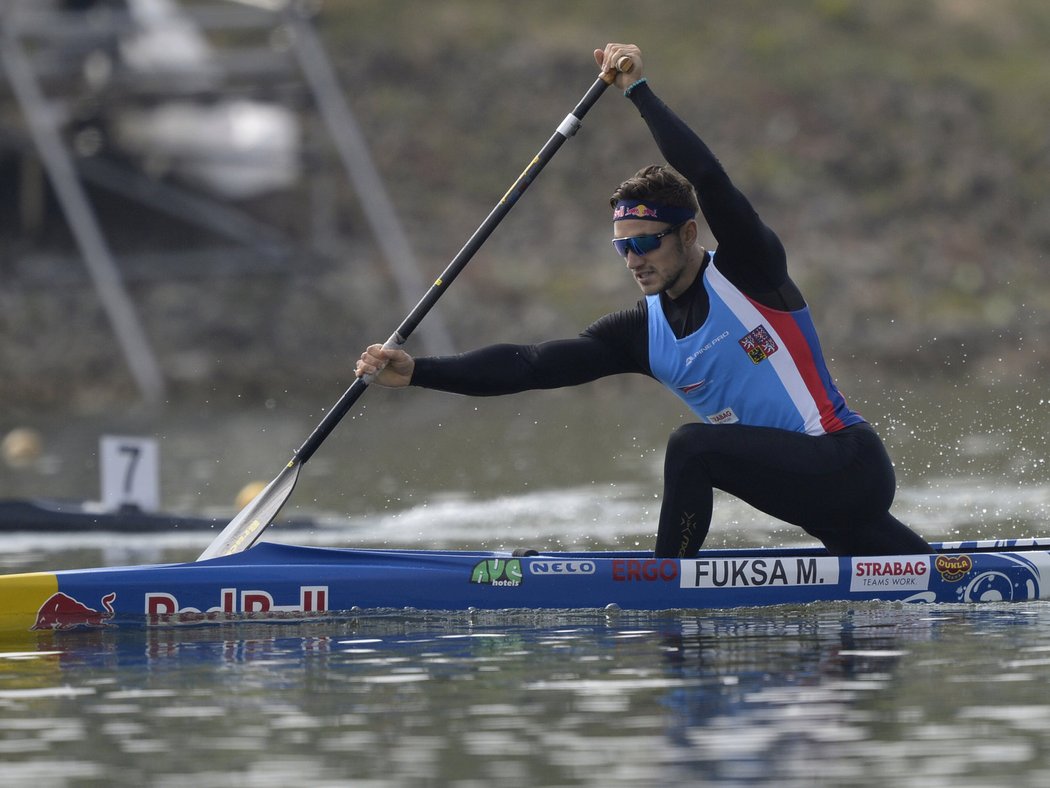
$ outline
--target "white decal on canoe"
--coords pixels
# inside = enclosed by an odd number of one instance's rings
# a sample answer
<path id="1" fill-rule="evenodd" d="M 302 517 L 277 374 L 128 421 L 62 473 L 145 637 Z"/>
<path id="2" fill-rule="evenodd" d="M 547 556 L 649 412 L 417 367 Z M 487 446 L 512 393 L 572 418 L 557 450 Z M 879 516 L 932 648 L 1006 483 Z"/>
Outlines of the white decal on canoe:
<path id="1" fill-rule="evenodd" d="M 274 604 L 272 595 L 268 591 L 258 590 L 240 590 L 233 588 L 221 588 L 218 604 L 203 611 L 193 607 L 181 606 L 175 595 L 163 592 L 146 592 L 145 597 L 145 614 L 151 618 L 191 613 L 228 613 L 309 612 L 328 612 L 328 586 L 299 586 L 299 604 L 283 605 Z"/>
<path id="2" fill-rule="evenodd" d="M 720 559 L 694 559 L 682 561 L 681 588 L 735 588 L 834 584 L 838 582 L 839 562 L 837 558 L 823 557 L 794 557 L 790 558 L 742 558 Z"/>
<path id="3" fill-rule="evenodd" d="M 588 560 L 545 560 L 534 559 L 528 562 L 529 574 L 540 575 L 552 575 L 556 574 L 567 575 L 590 575 L 595 573 L 596 569 L 595 562 Z"/>
<path id="4" fill-rule="evenodd" d="M 850 588 L 851 592 L 868 592 L 885 590 L 902 591 L 922 591 L 929 588 L 930 570 L 930 557 L 905 558 L 897 557 L 853 557 L 851 561 L 851 575 Z"/>

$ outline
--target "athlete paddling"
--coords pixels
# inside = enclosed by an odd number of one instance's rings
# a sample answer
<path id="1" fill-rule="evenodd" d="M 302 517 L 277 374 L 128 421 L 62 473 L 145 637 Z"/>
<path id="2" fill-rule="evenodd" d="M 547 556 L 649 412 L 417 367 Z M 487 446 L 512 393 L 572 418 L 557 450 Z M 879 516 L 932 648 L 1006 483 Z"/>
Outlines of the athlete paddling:
<path id="1" fill-rule="evenodd" d="M 930 545 L 889 513 L 895 490 L 894 470 L 879 436 L 863 418 L 849 408 L 827 369 L 807 303 L 788 275 L 785 248 L 730 179 L 707 145 L 656 96 L 644 77 L 640 50 L 632 45 L 610 44 L 593 54 L 603 71 L 629 56 L 635 65 L 628 74 L 618 73 L 615 83 L 641 114 L 669 166 L 649 165 L 621 184 L 612 195 L 614 245 L 645 297 L 632 309 L 604 316 L 575 338 L 530 345 L 495 345 L 455 356 L 414 359 L 402 350 L 370 345 L 357 362 L 356 373 L 386 387 L 418 386 L 469 395 L 496 395 L 576 385 L 614 374 L 641 373 L 657 379 L 681 398 L 700 420 L 678 428 L 669 439 L 665 455 L 664 492 L 654 556 L 688 557 L 696 554 L 709 531 L 714 488 L 730 493 L 771 516 L 803 528 L 835 554 L 864 555 L 930 553 Z M 700 246 L 697 217 L 701 212 L 718 244 L 712 252 Z"/>

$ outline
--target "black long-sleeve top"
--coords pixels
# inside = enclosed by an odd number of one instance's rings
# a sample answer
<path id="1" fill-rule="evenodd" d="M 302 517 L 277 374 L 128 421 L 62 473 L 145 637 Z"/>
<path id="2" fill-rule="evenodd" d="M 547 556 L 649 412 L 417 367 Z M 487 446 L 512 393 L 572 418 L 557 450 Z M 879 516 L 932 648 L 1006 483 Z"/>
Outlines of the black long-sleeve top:
<path id="1" fill-rule="evenodd" d="M 411 385 L 471 395 L 495 395 L 576 385 L 614 374 L 639 373 L 652 376 L 648 355 L 647 302 L 642 298 L 633 309 L 608 314 L 593 323 L 577 337 L 528 345 L 498 344 L 454 356 L 417 358 Z M 805 306 L 801 294 L 788 276 L 785 251 L 777 235 L 764 224 L 745 196 L 734 185 L 708 146 L 644 83 L 630 92 L 630 98 L 647 124 L 665 160 L 694 185 L 704 217 L 717 243 L 717 267 L 738 289 L 765 306 L 791 311 Z M 707 318 L 709 303 L 701 271 L 689 288 L 675 300 L 661 293 L 661 307 L 679 339 L 696 331 Z M 711 258 L 705 256 L 704 268 Z"/>

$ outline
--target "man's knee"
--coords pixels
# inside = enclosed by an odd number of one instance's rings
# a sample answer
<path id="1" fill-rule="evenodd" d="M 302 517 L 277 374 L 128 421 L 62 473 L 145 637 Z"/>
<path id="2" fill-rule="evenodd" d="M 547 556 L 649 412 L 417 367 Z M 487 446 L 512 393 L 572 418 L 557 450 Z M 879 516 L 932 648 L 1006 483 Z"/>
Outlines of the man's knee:
<path id="1" fill-rule="evenodd" d="M 697 453 L 704 444 L 703 436 L 706 425 L 697 423 L 687 423 L 676 428 L 669 437 L 666 448 L 666 457 L 671 458 L 681 458 L 691 456 Z"/>
<path id="2" fill-rule="evenodd" d="M 668 440 L 665 455 L 665 462 L 691 464 L 698 462 L 705 464 L 708 457 L 716 455 L 732 454 L 732 430 L 723 425 L 712 425 L 694 422 L 681 425 L 672 432 Z"/>

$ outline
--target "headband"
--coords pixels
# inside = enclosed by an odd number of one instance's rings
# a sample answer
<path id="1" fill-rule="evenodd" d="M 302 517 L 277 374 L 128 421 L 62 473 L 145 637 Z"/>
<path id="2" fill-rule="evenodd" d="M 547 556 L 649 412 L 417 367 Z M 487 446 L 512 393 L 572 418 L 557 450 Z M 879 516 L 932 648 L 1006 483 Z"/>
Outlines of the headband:
<path id="1" fill-rule="evenodd" d="M 658 203 L 635 200 L 619 200 L 614 208 L 613 221 L 633 219 L 662 222 L 676 225 L 693 218 L 696 214 L 689 208 L 664 205 Z"/>

